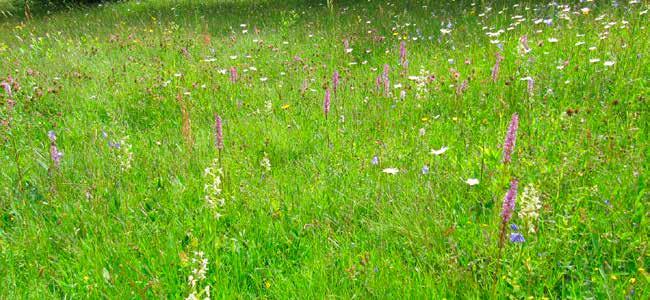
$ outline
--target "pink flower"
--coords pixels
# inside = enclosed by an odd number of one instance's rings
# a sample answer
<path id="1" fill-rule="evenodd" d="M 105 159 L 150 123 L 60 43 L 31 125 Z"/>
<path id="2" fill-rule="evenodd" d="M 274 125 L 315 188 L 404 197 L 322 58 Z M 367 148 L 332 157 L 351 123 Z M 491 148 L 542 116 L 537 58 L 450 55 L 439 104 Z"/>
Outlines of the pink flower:
<path id="1" fill-rule="evenodd" d="M 335 70 L 332 77 L 332 84 L 334 92 L 335 94 L 337 91 L 337 90 L 339 83 L 340 77 L 338 71 Z"/>
<path id="2" fill-rule="evenodd" d="M 230 70 L 230 80 L 232 83 L 236 83 L 238 79 L 238 75 L 237 71 L 235 67 L 231 67 Z"/>
<path id="3" fill-rule="evenodd" d="M 325 92 L 324 103 L 324 107 L 323 107 L 326 118 L 330 110 L 330 91 L 328 87 Z"/>
<path id="4" fill-rule="evenodd" d="M 55 132 L 51 130 L 51 131 L 48 132 L 48 137 L 50 141 L 50 155 L 52 160 L 55 167 L 58 168 L 60 167 L 61 159 L 63 155 L 63 153 L 58 150 L 56 143 L 56 136 Z"/>
<path id="5" fill-rule="evenodd" d="M 408 62 L 406 57 L 407 53 L 405 40 L 400 43 L 400 64 L 405 68 L 409 67 L 408 66 Z"/>
<path id="6" fill-rule="evenodd" d="M 520 42 L 523 48 L 526 53 L 530 52 L 532 50 L 529 47 L 527 35 L 525 35 L 520 38 Z"/>
<path id="7" fill-rule="evenodd" d="M 516 141 L 516 137 L 518 126 L 519 121 L 518 114 L 516 113 L 512 115 L 512 116 L 506 136 L 505 141 L 503 147 L 503 163 L 511 163 L 511 156 L 515 146 Z"/>
<path id="8" fill-rule="evenodd" d="M 219 150 L 223 149 L 224 146 L 223 143 L 222 120 L 220 116 L 216 114 L 215 115 L 215 147 Z"/>
<path id="9" fill-rule="evenodd" d="M 389 74 L 390 68 L 388 64 L 385 64 L 383 70 L 382 77 L 382 81 L 384 85 L 384 92 L 386 96 L 388 96 L 390 91 L 390 83 Z"/>
<path id="10" fill-rule="evenodd" d="M 8 98 L 10 98 L 12 97 L 12 93 L 11 86 L 8 82 L 2 81 L 1 83 L 0 81 L 0 85 L 5 91 L 8 96 Z"/>

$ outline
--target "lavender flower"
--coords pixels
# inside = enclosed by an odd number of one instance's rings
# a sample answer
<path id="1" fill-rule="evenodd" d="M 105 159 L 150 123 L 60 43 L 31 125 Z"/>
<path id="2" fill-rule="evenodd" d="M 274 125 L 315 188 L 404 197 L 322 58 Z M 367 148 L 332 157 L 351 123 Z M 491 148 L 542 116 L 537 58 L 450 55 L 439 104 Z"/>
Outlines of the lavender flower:
<path id="1" fill-rule="evenodd" d="M 511 225 L 510 223 L 510 229 L 516 232 L 520 231 L 519 230 L 519 228 L 516 224 L 512 223 Z"/>
<path id="2" fill-rule="evenodd" d="M 384 92 L 386 96 L 388 96 L 390 91 L 390 83 L 389 74 L 390 68 L 388 64 L 385 64 L 384 67 L 382 75 L 382 81 L 384 85 Z"/>
<path id="3" fill-rule="evenodd" d="M 216 114 L 215 115 L 215 147 L 219 150 L 223 149 L 224 146 L 223 143 L 222 120 L 220 116 Z"/>
<path id="4" fill-rule="evenodd" d="M 512 117 L 507 133 L 504 144 L 503 149 L 503 163 L 511 163 L 511 156 L 515 146 L 516 140 L 516 135 L 518 127 L 519 120 L 517 112 L 511 116 Z"/>
<path id="5" fill-rule="evenodd" d="M 493 82 L 495 82 L 499 79 L 498 78 L 500 67 L 500 63 L 503 59 L 503 58 L 500 53 L 497 52 L 496 57 L 496 61 L 494 66 L 492 69 L 491 75 Z"/>
<path id="6" fill-rule="evenodd" d="M 517 232 L 510 234 L 510 241 L 514 243 L 524 243 L 525 241 L 525 240 L 522 234 Z"/>
<path id="7" fill-rule="evenodd" d="M 334 92 L 336 94 L 339 83 L 340 77 L 338 71 L 335 70 L 332 77 L 332 83 Z"/>
<path id="8" fill-rule="evenodd" d="M 508 222 L 511 218 L 514 210 L 517 195 L 518 179 L 513 179 L 510 184 L 510 188 L 506 194 L 504 200 L 501 214 L 502 220 L 504 224 Z"/>
<path id="9" fill-rule="evenodd" d="M 2 81 L 1 83 L 0 81 L 0 85 L 5 91 L 8 96 L 8 98 L 10 98 L 12 97 L 12 93 L 11 86 L 8 82 Z"/>
<path id="10" fill-rule="evenodd" d="M 405 68 L 409 67 L 408 66 L 408 62 L 406 57 L 407 53 L 405 40 L 400 43 L 400 64 Z"/>
<path id="11" fill-rule="evenodd" d="M 372 157 L 371 164 L 373 165 L 377 165 L 379 164 L 379 160 L 377 156 L 376 155 Z"/>
<path id="12" fill-rule="evenodd" d="M 50 155 L 52 160 L 55 167 L 58 168 L 60 167 L 61 158 L 64 154 L 58 150 L 56 143 L 56 136 L 55 132 L 51 130 L 51 131 L 48 132 L 48 137 L 50 141 Z"/>
<path id="13" fill-rule="evenodd" d="M 48 134 L 47 134 L 50 141 L 50 142 L 54 143 L 55 142 L 57 138 L 55 132 L 52 130 L 48 131 Z"/>
<path id="14" fill-rule="evenodd" d="M 528 77 L 527 80 L 527 90 L 529 94 L 529 95 L 533 95 L 534 91 L 534 86 L 535 82 L 533 78 L 532 77 Z"/>
<path id="15" fill-rule="evenodd" d="M 425 175 L 429 173 L 429 167 L 426 165 L 424 165 L 421 170 L 422 174 Z"/>
<path id="16" fill-rule="evenodd" d="M 330 97 L 330 92 L 329 87 L 327 90 L 326 88 L 324 99 L 324 107 L 323 107 L 326 118 L 330 110 L 330 101 L 331 95 Z"/>

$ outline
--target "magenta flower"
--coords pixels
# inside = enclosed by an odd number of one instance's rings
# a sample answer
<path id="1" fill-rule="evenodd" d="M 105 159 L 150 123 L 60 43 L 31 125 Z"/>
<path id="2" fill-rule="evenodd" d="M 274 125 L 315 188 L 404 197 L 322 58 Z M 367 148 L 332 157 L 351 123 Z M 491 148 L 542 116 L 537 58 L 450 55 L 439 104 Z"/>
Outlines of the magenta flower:
<path id="1" fill-rule="evenodd" d="M 238 79 L 238 75 L 237 71 L 235 67 L 231 67 L 230 70 L 230 80 L 232 83 L 236 83 Z"/>
<path id="2" fill-rule="evenodd" d="M 510 184 L 510 187 L 504 199 L 501 215 L 503 224 L 508 223 L 512 216 L 515 206 L 516 199 L 517 195 L 518 181 L 517 179 L 513 179 Z"/>
<path id="3" fill-rule="evenodd" d="M 515 145 L 516 141 L 516 136 L 518 128 L 519 118 L 517 113 L 512 115 L 512 116 L 506 136 L 503 147 L 503 163 L 511 163 L 511 156 L 514 150 Z"/>
<path id="4" fill-rule="evenodd" d="M 326 119 L 330 109 L 330 91 L 328 87 L 325 92 L 323 108 Z"/>
<path id="5" fill-rule="evenodd" d="M 338 71 L 335 70 L 332 77 L 332 83 L 334 94 L 335 92 L 336 94 L 339 83 L 340 77 Z"/>
<path id="6" fill-rule="evenodd" d="M 223 143 L 222 120 L 220 116 L 216 114 L 215 115 L 215 147 L 219 150 L 223 149 L 224 146 Z"/>

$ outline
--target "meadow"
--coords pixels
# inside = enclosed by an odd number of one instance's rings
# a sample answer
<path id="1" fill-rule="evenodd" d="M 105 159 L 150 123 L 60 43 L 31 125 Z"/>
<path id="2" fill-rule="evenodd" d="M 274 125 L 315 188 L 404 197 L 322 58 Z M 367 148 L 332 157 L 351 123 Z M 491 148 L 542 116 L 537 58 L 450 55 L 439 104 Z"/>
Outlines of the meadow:
<path id="1" fill-rule="evenodd" d="M 0 299 L 102 298 L 119 299 L 261 299 L 382 299 L 506 298 L 650 299 L 648 186 L 650 59 L 648 1 L 457 1 L 139 0 L 35 12 L 27 21 L 18 8 L 6 6 L 0 19 Z"/>

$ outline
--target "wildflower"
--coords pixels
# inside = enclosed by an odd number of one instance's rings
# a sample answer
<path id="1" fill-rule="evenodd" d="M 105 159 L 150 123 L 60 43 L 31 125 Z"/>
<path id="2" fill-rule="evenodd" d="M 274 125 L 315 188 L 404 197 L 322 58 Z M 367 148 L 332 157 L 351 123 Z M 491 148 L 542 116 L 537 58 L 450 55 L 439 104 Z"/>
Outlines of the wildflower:
<path id="1" fill-rule="evenodd" d="M 501 215 L 503 223 L 508 223 L 512 216 L 515 207 L 515 203 L 517 195 L 518 179 L 513 179 L 510 184 L 510 187 L 504 198 Z"/>
<path id="2" fill-rule="evenodd" d="M 424 165 L 421 170 L 422 174 L 425 175 L 429 173 L 429 167 L 426 165 Z"/>
<path id="3" fill-rule="evenodd" d="M 118 155 L 118 159 L 121 171 L 127 171 L 131 168 L 133 159 L 133 154 L 131 151 L 131 146 L 128 142 L 128 136 L 124 136 L 119 142 L 113 144 L 116 150 L 119 150 Z M 109 146 L 111 146 L 110 144 L 109 142 Z"/>
<path id="4" fill-rule="evenodd" d="M 260 160 L 260 165 L 265 172 L 270 172 L 271 170 L 271 163 L 266 152 L 264 152 L 264 155 L 261 161 Z"/>
<path id="5" fill-rule="evenodd" d="M 407 53 L 405 40 L 400 43 L 400 64 L 405 68 L 407 68 L 408 64 L 408 62 L 406 57 Z"/>
<path id="6" fill-rule="evenodd" d="M 231 67 L 230 70 L 230 80 L 232 83 L 236 83 L 238 79 L 238 75 L 237 71 L 235 67 Z"/>
<path id="7" fill-rule="evenodd" d="M 205 256 L 204 252 L 200 251 L 195 251 L 192 260 L 193 268 L 190 275 L 188 277 L 188 282 L 190 293 L 186 299 L 187 300 L 201 299 L 198 297 L 204 297 L 204 299 L 210 299 L 210 287 L 208 284 L 202 291 L 196 287 L 206 279 L 206 275 L 208 270 L 208 260 Z"/>
<path id="8" fill-rule="evenodd" d="M 525 240 L 522 234 L 518 232 L 515 232 L 510 234 L 510 241 L 514 243 L 524 243 L 525 241 Z"/>
<path id="9" fill-rule="evenodd" d="M 385 64 L 383 70 L 382 77 L 382 81 L 384 85 L 384 92 L 387 97 L 390 91 L 390 83 L 389 74 L 390 68 L 388 64 Z"/>
<path id="10" fill-rule="evenodd" d="M 382 170 L 382 172 L 393 175 L 398 173 L 399 171 L 399 169 L 395 168 L 386 168 Z"/>
<path id="11" fill-rule="evenodd" d="M 2 81 L 1 83 L 0 81 L 0 85 L 5 91 L 8 96 L 8 98 L 10 98 L 12 97 L 12 93 L 11 86 L 8 82 Z"/>
<path id="12" fill-rule="evenodd" d="M 209 208 L 215 210 L 215 216 L 220 219 L 221 215 L 216 209 L 225 205 L 225 200 L 222 194 L 222 181 L 223 171 L 220 165 L 219 160 L 220 159 L 216 158 L 212 161 L 211 165 L 204 170 L 204 176 L 206 180 L 206 184 L 204 186 L 205 200 Z"/>
<path id="13" fill-rule="evenodd" d="M 223 143 L 222 121 L 222 120 L 219 115 L 215 114 L 215 146 L 218 150 L 222 150 L 224 146 Z"/>
<path id="14" fill-rule="evenodd" d="M 512 115 L 510 124 L 508 129 L 503 147 L 503 162 L 507 164 L 511 162 L 511 156 L 515 146 L 516 140 L 516 135 L 518 127 L 519 118 L 517 113 Z"/>
<path id="15" fill-rule="evenodd" d="M 50 155 L 52 160 L 55 167 L 55 168 L 59 168 L 60 166 L 61 158 L 63 155 L 63 153 L 59 151 L 56 144 L 56 140 L 57 138 L 55 132 L 51 129 L 48 133 L 48 137 L 50 141 Z"/>
<path id="16" fill-rule="evenodd" d="M 335 70 L 332 77 L 332 85 L 334 93 L 336 94 L 339 83 L 340 77 L 338 71 Z"/>
<path id="17" fill-rule="evenodd" d="M 496 56 L 496 60 L 495 64 L 492 69 L 491 75 L 493 82 L 496 82 L 498 79 L 500 64 L 503 59 L 503 58 L 499 52 L 497 52 Z"/>
<path id="18" fill-rule="evenodd" d="M 351 53 L 352 52 L 352 48 L 350 48 L 349 41 L 348 39 L 344 39 L 343 42 L 344 47 L 344 51 L 347 55 L 347 53 Z"/>
<path id="19" fill-rule="evenodd" d="M 323 108 L 326 119 L 330 110 L 330 91 L 328 87 L 325 92 Z"/>
<path id="20" fill-rule="evenodd" d="M 469 178 L 464 182 L 470 186 L 478 185 L 479 184 L 479 180 L 475 178 Z"/>
<path id="21" fill-rule="evenodd" d="M 465 80 L 458 86 L 456 91 L 457 95 L 461 95 L 467 90 L 468 86 L 468 80 Z"/>
<path id="22" fill-rule="evenodd" d="M 448 149 L 449 148 L 444 146 L 439 149 L 438 150 L 434 149 L 431 150 L 431 154 L 438 156 L 444 153 L 448 150 Z"/>
<path id="23" fill-rule="evenodd" d="M 539 211 L 541 208 L 540 192 L 531 184 L 528 184 L 524 189 L 520 199 L 521 208 L 518 214 L 519 218 L 522 219 L 525 225 L 528 226 L 528 231 L 532 233 L 535 232 L 535 228 L 534 224 L 539 217 Z"/>
<path id="24" fill-rule="evenodd" d="M 527 53 L 531 51 L 531 50 L 528 43 L 528 39 L 527 35 L 524 35 L 520 38 L 520 42 L 523 49 L 525 53 Z"/>
<path id="25" fill-rule="evenodd" d="M 379 160 L 377 156 L 376 155 L 372 157 L 371 164 L 373 165 L 377 165 L 379 164 Z"/>
<path id="26" fill-rule="evenodd" d="M 532 97 L 534 90 L 534 84 L 535 82 L 533 78 L 529 76 L 527 77 L 521 78 L 522 81 L 526 81 L 527 83 L 527 91 Z"/>

